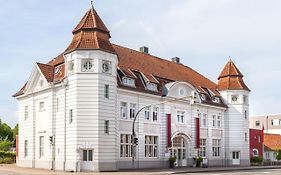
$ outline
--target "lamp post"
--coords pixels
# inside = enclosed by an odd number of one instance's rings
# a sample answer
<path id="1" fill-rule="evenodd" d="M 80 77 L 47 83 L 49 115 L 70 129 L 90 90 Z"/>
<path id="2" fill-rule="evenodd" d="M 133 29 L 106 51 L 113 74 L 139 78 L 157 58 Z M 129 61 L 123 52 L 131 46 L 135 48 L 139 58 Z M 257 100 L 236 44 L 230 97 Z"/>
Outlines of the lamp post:
<path id="1" fill-rule="evenodd" d="M 138 116 L 140 112 L 144 109 L 148 107 L 150 107 L 154 105 L 159 105 L 164 104 L 170 102 L 178 101 L 183 100 L 187 98 L 190 98 L 194 100 L 195 98 L 195 92 L 193 95 L 189 96 L 182 97 L 180 98 L 176 98 L 169 100 L 164 101 L 159 103 L 154 104 L 150 104 L 146 105 L 139 109 L 134 117 L 134 119 L 132 125 L 132 143 L 133 141 L 132 146 L 132 167 L 135 168 L 136 149 L 136 147 L 138 144 L 138 138 L 136 137 L 135 128 L 135 123 Z"/>

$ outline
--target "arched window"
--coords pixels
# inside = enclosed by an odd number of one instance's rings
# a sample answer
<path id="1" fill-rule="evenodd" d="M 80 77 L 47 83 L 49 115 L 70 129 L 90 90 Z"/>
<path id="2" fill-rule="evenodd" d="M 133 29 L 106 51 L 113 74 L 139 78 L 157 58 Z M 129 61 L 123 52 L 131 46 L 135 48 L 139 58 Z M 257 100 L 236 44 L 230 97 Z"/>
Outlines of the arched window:
<path id="1" fill-rule="evenodd" d="M 258 149 L 253 149 L 253 157 L 258 157 L 259 156 L 259 152 Z"/>

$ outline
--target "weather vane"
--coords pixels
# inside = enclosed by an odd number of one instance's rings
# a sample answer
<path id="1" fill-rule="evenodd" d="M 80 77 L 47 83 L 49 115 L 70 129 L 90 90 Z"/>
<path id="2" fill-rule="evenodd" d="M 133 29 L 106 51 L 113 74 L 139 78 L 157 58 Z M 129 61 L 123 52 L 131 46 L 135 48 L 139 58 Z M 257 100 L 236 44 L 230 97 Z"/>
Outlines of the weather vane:
<path id="1" fill-rule="evenodd" d="M 93 0 L 91 0 L 91 4 L 93 7 Z"/>

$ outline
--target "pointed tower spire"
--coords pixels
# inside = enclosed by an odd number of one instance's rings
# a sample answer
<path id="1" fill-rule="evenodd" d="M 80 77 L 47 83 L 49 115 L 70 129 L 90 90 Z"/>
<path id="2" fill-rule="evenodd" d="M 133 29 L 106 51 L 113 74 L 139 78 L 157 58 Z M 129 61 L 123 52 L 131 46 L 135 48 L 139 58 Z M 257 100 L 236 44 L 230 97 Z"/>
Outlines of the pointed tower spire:
<path id="1" fill-rule="evenodd" d="M 86 13 L 72 32 L 74 36 L 73 35 L 73 39 L 71 43 L 66 50 L 66 52 L 69 52 L 80 49 L 95 50 L 97 49 L 105 51 L 112 53 L 116 53 L 115 52 L 109 40 L 111 36 L 109 31 L 94 8 L 92 4 L 91 7 Z"/>
<path id="2" fill-rule="evenodd" d="M 245 84 L 243 80 L 243 75 L 236 66 L 231 59 L 230 59 L 223 69 L 219 77 L 218 78 L 219 82 L 218 83 L 218 89 L 219 91 L 226 90 L 245 90 L 250 91 L 250 90 Z"/>

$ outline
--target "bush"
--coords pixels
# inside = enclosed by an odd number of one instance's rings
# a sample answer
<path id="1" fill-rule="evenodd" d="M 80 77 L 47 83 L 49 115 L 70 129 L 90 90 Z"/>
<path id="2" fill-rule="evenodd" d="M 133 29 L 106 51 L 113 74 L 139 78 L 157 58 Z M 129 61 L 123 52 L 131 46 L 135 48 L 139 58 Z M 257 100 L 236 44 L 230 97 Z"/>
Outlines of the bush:
<path id="1" fill-rule="evenodd" d="M 0 152 L 0 164 L 10 164 L 15 163 L 16 158 L 16 154 L 11 152 L 1 151 Z"/>
<path id="2" fill-rule="evenodd" d="M 281 160 L 281 150 L 278 150 L 276 157 L 277 160 Z"/>
<path id="3" fill-rule="evenodd" d="M 170 168 L 174 168 L 175 167 L 175 163 L 177 158 L 175 157 L 170 157 L 169 160 L 169 164 Z"/>
<path id="4" fill-rule="evenodd" d="M 257 156 L 259 157 L 252 157 L 251 159 L 251 163 L 262 163 L 263 161 L 263 157 L 261 156 Z"/>

